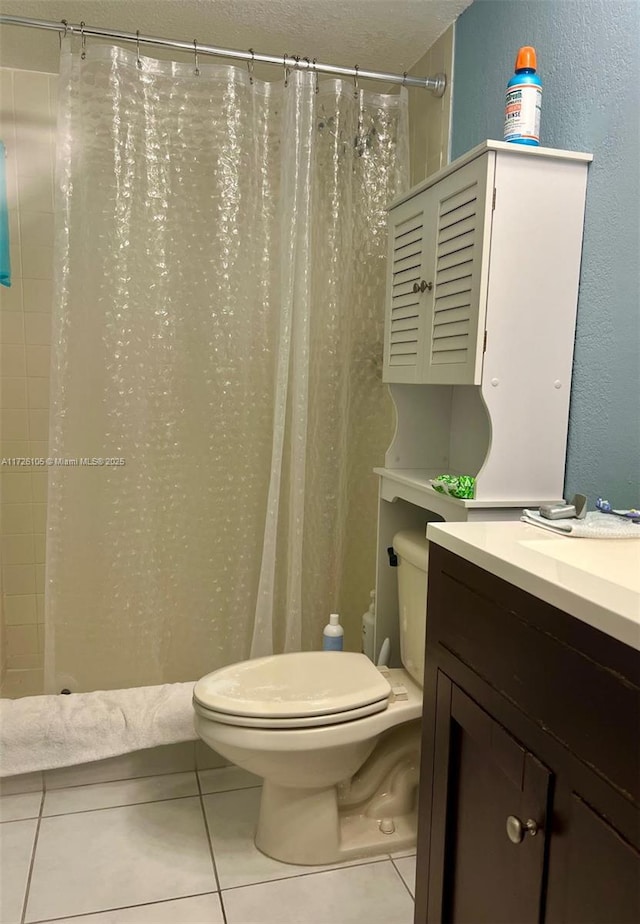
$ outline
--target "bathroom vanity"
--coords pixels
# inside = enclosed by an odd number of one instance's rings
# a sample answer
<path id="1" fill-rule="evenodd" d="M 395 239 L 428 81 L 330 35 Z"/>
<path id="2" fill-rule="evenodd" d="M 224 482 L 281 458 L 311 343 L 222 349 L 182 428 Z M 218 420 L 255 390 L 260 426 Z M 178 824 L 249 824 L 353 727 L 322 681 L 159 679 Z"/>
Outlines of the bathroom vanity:
<path id="1" fill-rule="evenodd" d="M 519 522 L 429 524 L 430 544 L 415 923 L 456 921 L 522 924 L 541 921 L 589 924 L 622 924 L 640 921 L 640 540 L 599 541 L 565 538 Z"/>

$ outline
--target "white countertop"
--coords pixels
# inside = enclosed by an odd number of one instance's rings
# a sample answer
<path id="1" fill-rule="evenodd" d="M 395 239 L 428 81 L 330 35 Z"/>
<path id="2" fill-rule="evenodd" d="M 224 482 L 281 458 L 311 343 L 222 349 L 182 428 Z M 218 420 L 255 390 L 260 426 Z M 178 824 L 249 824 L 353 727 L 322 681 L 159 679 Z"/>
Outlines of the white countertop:
<path id="1" fill-rule="evenodd" d="M 640 538 L 612 540 L 586 539 L 557 535 L 520 521 L 499 522 L 428 523 L 428 539 L 478 566 L 635 649 L 640 650 Z"/>

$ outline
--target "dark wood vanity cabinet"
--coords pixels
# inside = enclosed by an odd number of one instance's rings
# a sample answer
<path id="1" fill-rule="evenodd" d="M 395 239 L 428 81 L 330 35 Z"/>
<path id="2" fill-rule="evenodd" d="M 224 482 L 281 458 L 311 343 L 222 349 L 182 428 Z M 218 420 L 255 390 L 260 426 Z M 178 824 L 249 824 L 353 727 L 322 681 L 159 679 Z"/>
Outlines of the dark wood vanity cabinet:
<path id="1" fill-rule="evenodd" d="M 640 920 L 640 653 L 433 543 L 430 548 L 427 635 L 416 888 L 415 923 L 520 924 L 545 921 L 578 924 L 638 924 Z"/>

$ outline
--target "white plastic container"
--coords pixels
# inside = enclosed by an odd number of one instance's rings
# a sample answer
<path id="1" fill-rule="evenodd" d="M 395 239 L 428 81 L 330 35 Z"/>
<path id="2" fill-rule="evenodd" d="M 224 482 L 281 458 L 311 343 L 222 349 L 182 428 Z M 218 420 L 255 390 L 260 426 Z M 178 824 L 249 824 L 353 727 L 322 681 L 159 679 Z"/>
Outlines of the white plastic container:
<path id="1" fill-rule="evenodd" d="M 323 650 L 342 651 L 344 640 L 344 631 L 342 627 L 339 623 L 339 614 L 331 614 L 329 620 L 323 631 Z"/>
<path id="2" fill-rule="evenodd" d="M 368 610 L 362 615 L 362 651 L 373 663 L 375 658 L 375 590 L 371 590 L 370 595 L 371 601 Z"/>

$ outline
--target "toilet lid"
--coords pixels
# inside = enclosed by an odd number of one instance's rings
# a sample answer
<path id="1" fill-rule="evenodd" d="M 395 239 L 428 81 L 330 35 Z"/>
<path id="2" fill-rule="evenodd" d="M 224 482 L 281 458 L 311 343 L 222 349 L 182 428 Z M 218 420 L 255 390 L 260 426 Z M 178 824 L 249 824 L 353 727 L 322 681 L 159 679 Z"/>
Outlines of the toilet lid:
<path id="1" fill-rule="evenodd" d="M 391 691 L 390 684 L 365 655 L 351 652 L 303 652 L 271 656 L 247 661 L 217 670 L 198 681 L 194 689 L 194 700 L 208 710 L 238 716 L 261 718 L 297 718 L 329 715 L 353 710 L 379 703 L 384 709 Z"/>

